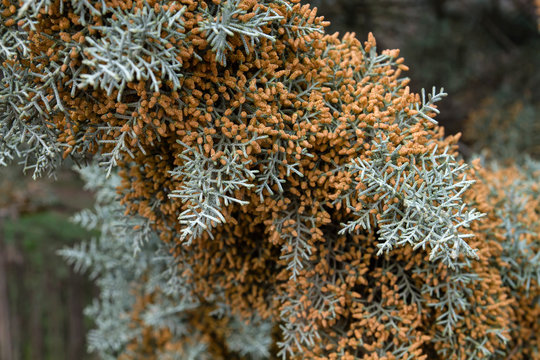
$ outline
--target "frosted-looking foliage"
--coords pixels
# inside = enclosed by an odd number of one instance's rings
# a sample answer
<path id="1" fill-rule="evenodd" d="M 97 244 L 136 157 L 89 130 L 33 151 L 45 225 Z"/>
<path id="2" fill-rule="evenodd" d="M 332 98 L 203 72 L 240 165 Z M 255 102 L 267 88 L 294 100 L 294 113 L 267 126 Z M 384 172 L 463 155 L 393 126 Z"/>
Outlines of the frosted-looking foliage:
<path id="1" fill-rule="evenodd" d="M 356 219 L 345 224 L 340 232 L 366 230 L 370 230 L 372 226 L 377 226 L 379 255 L 390 251 L 397 246 L 411 245 L 413 249 L 430 247 L 430 260 L 437 260 L 452 268 L 460 253 L 475 258 L 475 252 L 464 239 L 474 236 L 463 232 L 460 228 L 468 228 L 471 222 L 483 216 L 474 209 L 467 209 L 461 195 L 473 184 L 466 180 L 465 165 L 459 163 L 445 151 L 438 153 L 436 146 L 430 155 L 417 158 L 411 154 L 409 161 L 399 164 L 397 160 L 401 147 L 397 147 L 391 152 L 388 148 L 388 141 L 381 140 L 374 151 L 373 161 L 357 159 L 348 165 L 348 170 L 355 178 L 350 187 L 357 191 L 354 196 L 358 198 L 360 206 L 353 207 L 349 205 Z M 337 198 L 341 201 L 352 195 L 350 192 Z"/>
<path id="2" fill-rule="evenodd" d="M 98 353 L 102 359 L 115 359 L 122 355 L 129 356 L 131 344 L 141 341 L 145 329 L 166 330 L 171 334 L 171 343 L 180 342 L 183 346 L 178 346 L 175 351 L 164 349 L 158 351 L 160 359 L 174 359 L 183 360 L 212 358 L 197 329 L 191 321 L 192 311 L 200 311 L 201 301 L 192 295 L 188 279 L 175 271 L 176 261 L 168 252 L 166 245 L 161 243 L 144 218 L 123 216 L 124 207 L 120 204 L 117 189 L 121 179 L 115 174 L 107 178 L 105 170 L 95 164 L 79 170 L 87 189 L 95 192 L 96 202 L 94 208 L 81 211 L 73 217 L 73 221 L 89 230 L 99 231 L 99 236 L 73 247 L 60 250 L 59 254 L 75 267 L 78 272 L 88 273 L 100 290 L 100 297 L 85 309 L 85 315 L 94 321 L 96 327 L 88 332 L 88 351 Z M 248 323 L 231 315 L 230 309 L 217 317 L 229 316 L 227 343 L 231 350 L 252 359 L 267 358 L 271 341 L 271 322 L 258 320 Z M 152 296 L 152 302 L 139 309 L 139 300 L 147 296 Z M 136 311 L 141 323 L 134 327 Z"/>

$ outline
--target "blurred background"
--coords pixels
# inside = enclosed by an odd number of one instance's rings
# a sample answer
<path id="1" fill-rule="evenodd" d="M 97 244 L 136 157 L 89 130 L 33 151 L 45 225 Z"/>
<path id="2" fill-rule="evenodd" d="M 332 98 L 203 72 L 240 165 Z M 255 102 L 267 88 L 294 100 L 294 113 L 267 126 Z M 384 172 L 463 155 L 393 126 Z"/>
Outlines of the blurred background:
<path id="1" fill-rule="evenodd" d="M 407 75 L 412 79 L 410 86 L 415 91 L 444 87 L 449 96 L 439 105 L 441 112 L 437 119 L 446 129 L 447 134 L 464 133 L 459 147 L 465 157 L 478 153 L 502 161 L 517 161 L 526 155 L 539 159 L 540 152 L 540 0 L 301 0 L 319 8 L 319 13 L 332 23 L 326 32 L 356 32 L 358 40 L 364 41 L 370 31 L 376 36 L 378 49 L 399 48 L 410 70 Z M 59 249 L 93 236 L 68 221 L 71 214 L 93 204 L 92 195 L 82 190 L 82 181 L 68 167 L 57 174 L 58 179 L 42 179 L 34 181 L 17 167 L 0 169 L 0 360 L 30 360 L 94 359 L 85 352 L 85 333 L 93 324 L 83 316 L 83 309 L 97 295 L 90 281 L 72 271 L 55 252 Z"/>
<path id="2" fill-rule="evenodd" d="M 0 360 L 14 360 L 25 359 L 32 360 L 93 359 L 86 354 L 85 341 L 86 329 L 91 327 L 90 320 L 84 317 L 83 308 L 90 303 L 95 294 L 91 282 L 83 275 L 77 274 L 56 254 L 56 250 L 94 236 L 70 222 L 69 217 L 75 212 L 93 204 L 92 194 L 82 191 L 83 184 L 76 174 L 67 169 L 59 172 L 56 179 L 41 179 L 34 182 L 30 176 L 22 176 L 22 168 L 14 167 L 0 169 Z"/>

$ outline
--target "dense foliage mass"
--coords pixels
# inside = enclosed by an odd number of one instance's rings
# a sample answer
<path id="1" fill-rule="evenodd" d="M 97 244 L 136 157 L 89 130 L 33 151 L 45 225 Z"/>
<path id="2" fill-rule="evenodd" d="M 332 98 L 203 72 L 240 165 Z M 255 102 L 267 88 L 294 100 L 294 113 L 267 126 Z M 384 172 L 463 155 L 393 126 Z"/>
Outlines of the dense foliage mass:
<path id="1" fill-rule="evenodd" d="M 401 74 L 406 68 L 396 49 L 377 53 L 373 35 L 363 44 L 352 35 L 324 35 L 324 23 L 310 7 L 286 0 L 171 1 L 61 0 L 2 1 L 0 111 L 0 162 L 19 156 L 36 175 L 52 170 L 68 155 L 81 162 L 91 155 L 101 159 L 104 172 L 92 167 L 84 175 L 100 197 L 95 212 L 83 212 L 76 219 L 85 226 L 101 230 L 101 239 L 62 253 L 79 267 L 92 269 L 102 290 L 101 297 L 88 311 L 97 321 L 98 329 L 90 335 L 90 347 L 106 358 L 223 358 L 396 359 L 501 358 L 509 353 L 523 359 L 538 357 L 538 240 L 527 232 L 504 238 L 492 198 L 481 197 L 487 185 L 482 180 L 472 192 L 474 173 L 455 156 L 457 136 L 445 138 L 433 117 L 437 112 L 434 104 L 445 95 L 443 91 L 413 94 Z M 537 226 L 537 203 L 528 199 L 508 206 L 522 206 L 531 213 L 524 226 L 532 232 Z"/>

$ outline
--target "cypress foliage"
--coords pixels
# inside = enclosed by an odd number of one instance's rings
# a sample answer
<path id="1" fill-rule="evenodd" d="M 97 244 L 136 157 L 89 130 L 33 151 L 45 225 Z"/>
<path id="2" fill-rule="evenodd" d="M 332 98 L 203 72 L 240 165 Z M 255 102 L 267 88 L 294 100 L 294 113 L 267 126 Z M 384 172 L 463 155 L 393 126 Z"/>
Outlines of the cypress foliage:
<path id="1" fill-rule="evenodd" d="M 498 242 L 497 214 L 478 190 L 471 191 L 476 175 L 456 154 L 457 136 L 446 137 L 434 118 L 444 90 L 412 94 L 402 73 L 407 69 L 397 49 L 378 52 L 372 34 L 363 45 L 354 35 L 325 35 L 325 23 L 312 8 L 287 0 L 168 1 L 6 0 L 1 4 L 2 27 L 0 109 L 0 162 L 19 155 L 36 176 L 53 169 L 67 156 L 82 161 L 93 155 L 100 163 L 104 173 L 94 167 L 84 171 L 88 182 L 98 190 L 98 205 L 94 212 L 83 212 L 76 218 L 81 224 L 100 229 L 102 238 L 61 253 L 81 269 L 91 269 L 102 290 L 100 300 L 87 311 L 96 319 L 97 330 L 90 335 L 89 346 L 106 358 L 181 358 L 433 359 L 502 358 L 510 353 L 522 359 L 538 357 L 536 332 L 525 330 L 538 316 L 538 239 L 528 235 Z M 516 250 L 521 258 L 508 264 Z"/>

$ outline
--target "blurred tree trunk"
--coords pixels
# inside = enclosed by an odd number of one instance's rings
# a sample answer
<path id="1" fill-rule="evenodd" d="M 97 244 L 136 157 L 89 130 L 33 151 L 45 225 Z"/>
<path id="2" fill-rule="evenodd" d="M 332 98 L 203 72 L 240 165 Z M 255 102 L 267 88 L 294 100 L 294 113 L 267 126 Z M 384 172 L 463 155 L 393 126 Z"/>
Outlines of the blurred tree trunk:
<path id="1" fill-rule="evenodd" d="M 54 278 L 49 269 L 45 269 L 44 280 L 47 297 L 47 302 L 44 306 L 46 310 L 47 327 L 46 334 L 47 349 L 46 350 L 48 356 L 52 359 L 61 359 L 65 357 L 67 349 L 66 339 L 64 337 L 65 324 L 63 311 L 59 311 L 58 309 L 65 309 L 66 305 L 62 300 L 62 290 L 66 284 L 62 283 L 59 283 L 59 280 Z"/>
<path id="2" fill-rule="evenodd" d="M 31 290 L 32 298 L 31 302 L 30 323 L 30 344 L 32 360 L 42 360 L 44 352 L 44 344 L 43 307 L 43 298 L 47 296 L 41 285 L 38 281 L 37 286 L 33 286 Z"/>
<path id="3" fill-rule="evenodd" d="M 70 272 L 68 287 L 68 295 L 67 299 L 68 307 L 69 336 L 68 341 L 68 359 L 79 359 L 83 357 L 84 353 L 84 342 L 85 334 L 83 320 L 83 291 L 81 278 L 72 272 Z"/>
<path id="4" fill-rule="evenodd" d="M 27 292 L 27 269 L 24 262 L 24 255 L 22 250 L 15 244 L 11 244 L 6 247 L 7 261 L 7 274 L 8 286 L 10 290 L 9 301 L 11 315 L 10 320 L 11 337 L 13 356 L 16 359 L 23 359 L 24 343 L 26 336 L 23 338 L 20 334 L 27 334 L 25 327 L 28 322 L 28 310 L 26 305 L 25 307 L 26 302 L 30 297 Z"/>
<path id="5" fill-rule="evenodd" d="M 441 19 L 445 17 L 446 16 L 445 11 L 445 4 L 446 0 L 430 0 L 430 5 L 437 19 Z"/>
<path id="6" fill-rule="evenodd" d="M 0 213 L 0 360 L 15 360 L 13 354 L 10 325 L 10 321 L 9 301 L 7 283 L 7 265 L 6 250 L 3 237 L 3 220 Z"/>
<path id="7" fill-rule="evenodd" d="M 371 5 L 369 1 L 363 0 L 359 0 L 355 1 L 344 1 L 344 14 L 345 22 L 344 24 L 347 31 L 351 31 L 356 28 L 358 28 L 358 24 L 361 24 L 360 30 L 366 34 L 360 34 L 364 37 L 366 37 L 368 32 L 373 30 L 372 14 Z M 360 16 L 362 19 L 361 21 L 357 21 Z"/>

